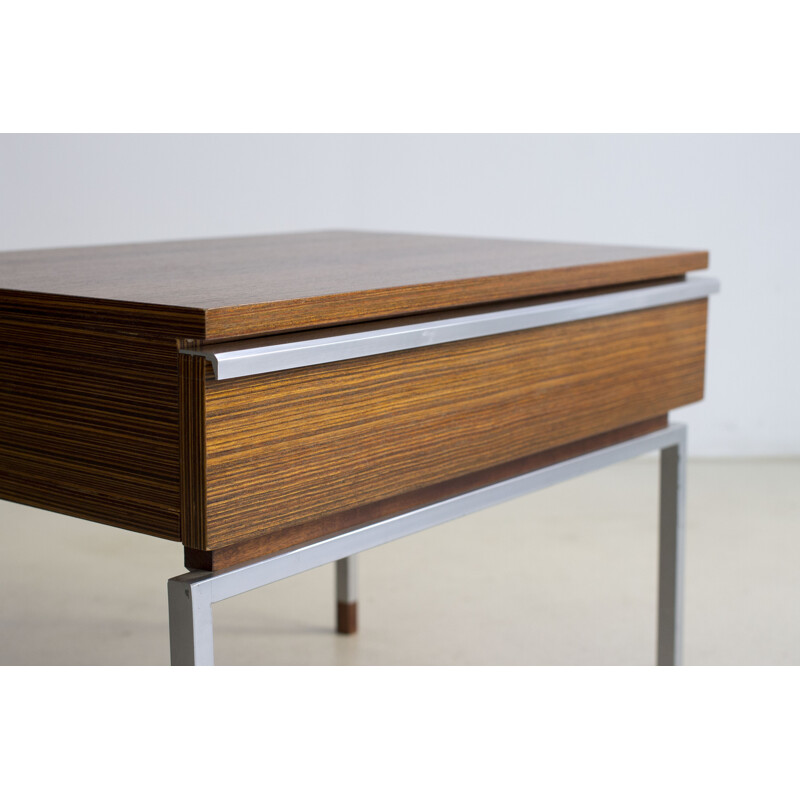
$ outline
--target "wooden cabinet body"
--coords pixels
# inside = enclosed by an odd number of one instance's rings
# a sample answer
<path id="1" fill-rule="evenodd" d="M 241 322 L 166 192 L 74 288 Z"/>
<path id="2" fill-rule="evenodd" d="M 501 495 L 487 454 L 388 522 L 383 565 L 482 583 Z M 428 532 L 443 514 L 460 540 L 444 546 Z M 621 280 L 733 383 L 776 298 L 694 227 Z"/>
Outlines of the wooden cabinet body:
<path id="1" fill-rule="evenodd" d="M 669 410 L 703 398 L 707 305 L 702 292 L 649 306 L 514 330 L 220 379 L 206 355 L 211 350 L 272 348 L 285 341 L 316 344 L 355 331 L 378 332 L 454 319 L 459 322 L 527 306 L 560 308 L 565 303 L 687 283 L 686 272 L 707 266 L 707 253 L 371 233 L 320 233 L 0 254 L 0 370 L 0 497 L 183 542 L 191 565 L 214 569 L 402 511 L 662 426 Z"/>

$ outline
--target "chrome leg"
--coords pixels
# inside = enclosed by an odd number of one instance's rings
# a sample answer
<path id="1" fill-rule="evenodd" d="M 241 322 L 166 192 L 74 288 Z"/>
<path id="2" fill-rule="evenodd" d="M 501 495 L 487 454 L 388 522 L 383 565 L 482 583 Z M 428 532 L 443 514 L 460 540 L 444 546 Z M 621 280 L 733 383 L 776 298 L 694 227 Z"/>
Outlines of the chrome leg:
<path id="1" fill-rule="evenodd" d="M 336 588 L 337 610 L 337 632 L 343 634 L 354 634 L 357 630 L 357 573 L 356 556 L 354 555 L 336 561 Z"/>
<path id="2" fill-rule="evenodd" d="M 169 625 L 171 661 L 172 666 L 212 666 L 214 662 L 212 613 L 211 606 L 211 585 L 192 583 L 184 579 L 196 577 L 196 572 L 168 580 Z"/>
<path id="3" fill-rule="evenodd" d="M 266 558 L 216 572 L 193 572 L 171 579 L 168 584 L 172 664 L 177 665 L 212 665 L 214 660 L 211 604 L 336 561 L 337 631 L 353 634 L 356 630 L 356 554 L 513 498 L 657 449 L 661 451 L 661 496 L 657 664 L 676 664 L 680 661 L 683 541 L 684 535 L 686 434 L 684 425 L 673 424 L 664 429 L 417 509 L 302 545 Z"/>
<path id="4" fill-rule="evenodd" d="M 682 660 L 682 625 L 686 474 L 686 429 L 682 429 L 677 444 L 661 449 L 660 470 L 660 516 L 657 665 L 679 665 Z"/>

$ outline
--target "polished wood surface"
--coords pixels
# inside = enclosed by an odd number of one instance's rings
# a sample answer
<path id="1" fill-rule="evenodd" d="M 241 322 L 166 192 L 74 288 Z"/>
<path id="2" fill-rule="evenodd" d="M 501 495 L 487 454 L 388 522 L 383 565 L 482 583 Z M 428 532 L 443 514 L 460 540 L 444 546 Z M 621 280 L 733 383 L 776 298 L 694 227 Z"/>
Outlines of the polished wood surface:
<path id="1" fill-rule="evenodd" d="M 195 391 L 204 393 L 204 416 L 199 422 L 193 418 L 203 404 L 184 404 L 184 430 L 204 438 L 194 446 L 205 451 L 205 483 L 183 483 L 206 513 L 200 524 L 184 519 L 183 544 L 196 549 L 211 550 L 338 513 L 657 416 L 703 397 L 707 301 L 692 302 L 314 367 L 224 381 L 195 377 Z"/>
<path id="2" fill-rule="evenodd" d="M 123 307 L 160 306 L 168 314 L 179 309 L 197 332 L 183 334 L 203 339 L 234 338 L 396 316 L 454 307 L 675 276 L 708 266 L 707 252 L 634 247 L 342 231 L 0 253 L 0 289 L 25 294 L 62 295 L 77 299 L 114 301 Z"/>
<path id="3" fill-rule="evenodd" d="M 0 294 L 0 498 L 172 539 L 180 538 L 180 495 L 178 377 L 175 338 L 187 329 L 184 316 L 171 316 L 158 309 L 142 309 L 135 315 L 112 304 L 96 303 L 90 308 L 67 298 L 11 296 L 6 292 Z"/>
<path id="4" fill-rule="evenodd" d="M 664 428 L 668 421 L 666 414 L 522 458 L 478 471 L 447 481 L 356 508 L 339 512 L 308 523 L 290 526 L 279 531 L 248 539 L 237 544 L 208 551 L 186 547 L 184 560 L 187 568 L 214 571 L 229 568 L 251 560 L 262 558 L 297 545 L 394 516 L 539 469 Z"/>
<path id="5" fill-rule="evenodd" d="M 686 271 L 706 267 L 706 252 L 335 231 L 286 235 L 0 253 L 0 497 L 184 542 L 196 548 L 220 547 L 277 531 L 334 518 L 345 495 L 339 491 L 345 472 L 333 481 L 330 501 L 322 478 L 344 465 L 379 478 L 371 490 L 360 477 L 346 502 L 375 503 L 414 489 L 394 479 L 430 452 L 432 464 L 419 474 L 420 486 L 485 466 L 483 459 L 512 458 L 519 453 L 507 429 L 493 446 L 487 439 L 492 417 L 525 387 L 511 388 L 512 379 L 529 380 L 536 374 L 527 358 L 517 366 L 510 348 L 489 349 L 485 358 L 499 357 L 498 365 L 481 372 L 479 351 L 439 349 L 421 358 L 393 354 L 355 367 L 324 368 L 312 379 L 306 371 L 247 383 L 240 403 L 228 395 L 234 386 L 210 386 L 202 360 L 178 358 L 179 345 L 259 336 L 527 298 L 550 303 L 560 293 L 607 291 L 617 285 L 681 279 Z M 625 412 L 600 414 L 600 425 L 623 425 L 668 409 L 624 405 Z M 681 364 L 692 358 L 695 343 L 669 334 L 662 351 L 652 337 L 643 340 Z M 235 493 L 250 489 L 264 467 L 271 478 L 233 513 Z M 511 408 L 508 422 L 528 425 L 524 404 Z M 461 443 L 444 442 L 433 426 L 466 435 Z M 418 449 L 389 465 L 405 439 Z M 676 393 L 668 401 L 676 405 L 699 398 L 696 392 Z M 376 435 L 385 443 L 373 451 L 358 450 Z M 460 390 L 462 370 L 476 397 L 471 399 Z M 317 440 L 324 456 L 318 467 L 310 468 Z M 260 404 L 268 400 L 276 413 L 274 426 Z M 582 423 L 573 436 L 589 436 L 595 429 Z M 493 381 L 500 381 L 497 395 L 483 391 Z M 522 447 L 551 445 L 534 437 Z M 371 398 L 371 380 L 379 393 Z"/>

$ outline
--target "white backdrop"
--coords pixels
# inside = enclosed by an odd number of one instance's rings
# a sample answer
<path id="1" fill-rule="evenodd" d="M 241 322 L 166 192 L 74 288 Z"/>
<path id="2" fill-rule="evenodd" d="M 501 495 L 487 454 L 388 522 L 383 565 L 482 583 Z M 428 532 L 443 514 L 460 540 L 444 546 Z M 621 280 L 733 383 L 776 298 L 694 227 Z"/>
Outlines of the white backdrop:
<path id="1" fill-rule="evenodd" d="M 800 263 L 800 135 L 438 135 L 0 135 L 0 250 L 333 228 L 348 228 L 699 248 L 711 251 L 711 273 L 722 279 L 722 294 L 712 298 L 706 400 L 674 415 L 691 423 L 690 448 L 694 455 L 800 455 L 800 384 L 798 373 Z"/>

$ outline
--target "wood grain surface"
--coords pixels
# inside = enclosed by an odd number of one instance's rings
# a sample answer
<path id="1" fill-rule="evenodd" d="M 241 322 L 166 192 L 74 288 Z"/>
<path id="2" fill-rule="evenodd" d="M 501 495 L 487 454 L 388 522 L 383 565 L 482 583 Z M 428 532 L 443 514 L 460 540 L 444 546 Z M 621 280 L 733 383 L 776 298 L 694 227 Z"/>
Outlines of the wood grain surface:
<path id="1" fill-rule="evenodd" d="M 197 339 L 227 339 L 396 316 L 454 307 L 675 276 L 708 266 L 707 252 L 651 248 L 341 231 L 0 253 L 0 291 L 70 296 L 77 305 L 80 298 L 113 301 L 122 306 L 163 306 L 167 314 L 180 312 L 202 330 Z"/>
<path id="2" fill-rule="evenodd" d="M 91 307 L 62 298 L 22 297 L 0 292 L 0 496 L 6 499 L 170 539 L 180 538 L 179 408 L 176 336 L 187 329 L 186 321 L 179 313 L 172 319 L 160 309 L 142 309 L 132 318 L 129 310 L 96 301 Z"/>
<path id="3" fill-rule="evenodd" d="M 516 366 L 510 349 L 499 346 L 497 366 L 481 373 L 479 353 L 459 349 L 421 358 L 417 368 L 397 354 L 351 368 L 281 374 L 276 381 L 244 383 L 240 402 L 231 393 L 235 387 L 211 386 L 197 363 L 179 373 L 179 344 L 261 336 L 522 298 L 551 298 L 562 292 L 606 291 L 613 286 L 680 277 L 707 264 L 707 253 L 695 251 L 334 231 L 301 234 L 0 253 L 0 497 L 172 539 L 203 548 L 216 547 L 335 514 L 353 502 L 375 502 L 409 490 L 406 471 L 425 455 L 431 455 L 430 467 L 419 473 L 420 486 L 477 468 L 503 451 L 506 460 L 529 447 L 550 446 L 548 436 L 530 437 L 527 398 L 501 384 L 537 376 L 523 350 Z M 496 410 L 527 432 L 514 450 L 514 436 L 503 427 L 494 446 L 489 421 Z M 351 492 L 331 477 L 340 466 L 356 473 Z M 643 404 L 629 407 L 643 418 L 667 409 Z M 635 419 L 608 412 L 601 425 L 627 424 Z M 684 339 L 672 337 L 673 358 L 683 359 Z M 316 467 L 311 451 L 321 445 L 323 458 Z M 407 439 L 412 449 L 391 465 Z M 434 427 L 461 437 L 450 443 Z M 442 406 L 425 393 L 442 391 Z M 584 423 L 573 435 L 589 435 Z M 181 440 L 181 416 L 188 436 Z M 257 412 L 268 402 L 271 414 Z"/>
<path id="4" fill-rule="evenodd" d="M 572 458 L 662 429 L 668 424 L 667 414 L 584 439 L 430 486 L 353 509 L 349 509 L 306 523 L 290 526 L 281 530 L 247 539 L 237 544 L 208 551 L 184 547 L 184 559 L 186 568 L 213 571 L 229 568 L 248 561 L 262 558 L 288 548 L 397 515 Z"/>
<path id="5" fill-rule="evenodd" d="M 205 482 L 202 487 L 187 481 L 183 486 L 205 510 L 204 526 L 184 520 L 183 543 L 194 549 L 211 550 L 333 515 L 654 417 L 702 397 L 705 350 L 706 300 L 692 302 L 291 371 L 224 381 L 194 376 L 195 391 L 204 391 L 204 419 L 197 423 L 198 403 L 184 404 L 184 431 L 205 432 L 194 447 L 205 450 Z"/>

